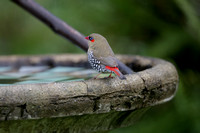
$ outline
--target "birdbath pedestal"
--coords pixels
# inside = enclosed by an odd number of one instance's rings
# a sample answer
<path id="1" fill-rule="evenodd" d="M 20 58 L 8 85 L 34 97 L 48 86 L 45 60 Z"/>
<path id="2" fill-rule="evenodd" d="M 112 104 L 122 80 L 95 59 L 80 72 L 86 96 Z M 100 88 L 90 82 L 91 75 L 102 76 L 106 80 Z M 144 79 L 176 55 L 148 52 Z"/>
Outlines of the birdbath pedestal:
<path id="1" fill-rule="evenodd" d="M 0 132 L 4 133 L 9 132 L 21 133 L 24 132 L 44 132 L 51 133 L 55 132 L 66 133 L 81 133 L 104 132 L 117 128 L 129 126 L 136 122 L 148 108 L 168 101 L 174 97 L 178 84 L 178 75 L 174 66 L 168 62 L 160 59 L 138 56 L 118 55 L 117 58 L 134 70 L 134 74 L 125 75 L 127 80 L 120 80 L 118 77 L 106 79 L 92 79 L 77 81 L 69 81 L 33 84 L 16 84 L 0 86 Z M 44 65 L 52 67 L 59 66 L 69 66 L 89 68 L 86 55 L 70 55 L 53 55 L 31 56 L 0 56 L 0 66 L 13 66 L 19 68 L 22 66 L 44 66 Z"/>

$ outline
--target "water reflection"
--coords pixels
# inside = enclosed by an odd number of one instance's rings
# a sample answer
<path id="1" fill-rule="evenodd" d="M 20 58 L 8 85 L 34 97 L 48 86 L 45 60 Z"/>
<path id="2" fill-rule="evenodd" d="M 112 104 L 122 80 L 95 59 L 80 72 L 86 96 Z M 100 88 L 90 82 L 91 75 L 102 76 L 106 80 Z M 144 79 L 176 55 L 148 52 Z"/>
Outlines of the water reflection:
<path id="1" fill-rule="evenodd" d="M 23 66 L 19 68 L 13 68 L 9 66 L 7 67 L 0 67 L 0 86 L 11 85 L 15 84 L 19 84 L 46 83 L 54 82 L 71 81 L 76 81 L 88 79 L 95 76 L 97 73 L 97 72 L 91 69 L 86 69 L 82 67 L 68 67 L 60 66 L 52 68 L 50 68 L 47 66 Z"/>

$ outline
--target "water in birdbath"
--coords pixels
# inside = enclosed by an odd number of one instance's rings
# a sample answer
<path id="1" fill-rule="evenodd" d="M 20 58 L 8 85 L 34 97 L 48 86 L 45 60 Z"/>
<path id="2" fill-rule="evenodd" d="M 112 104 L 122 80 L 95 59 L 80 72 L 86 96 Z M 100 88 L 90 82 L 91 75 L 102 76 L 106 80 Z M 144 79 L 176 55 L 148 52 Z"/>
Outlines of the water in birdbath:
<path id="1" fill-rule="evenodd" d="M 19 68 L 9 67 L 11 66 L 7 66 L 5 67 L 0 67 L 0 86 L 10 85 L 19 84 L 25 84 L 48 83 L 55 82 L 70 81 L 74 81 L 85 80 L 96 76 L 97 74 L 97 72 L 91 69 L 87 69 L 82 67 L 75 67 L 59 66 L 51 68 L 47 66 L 23 66 Z"/>

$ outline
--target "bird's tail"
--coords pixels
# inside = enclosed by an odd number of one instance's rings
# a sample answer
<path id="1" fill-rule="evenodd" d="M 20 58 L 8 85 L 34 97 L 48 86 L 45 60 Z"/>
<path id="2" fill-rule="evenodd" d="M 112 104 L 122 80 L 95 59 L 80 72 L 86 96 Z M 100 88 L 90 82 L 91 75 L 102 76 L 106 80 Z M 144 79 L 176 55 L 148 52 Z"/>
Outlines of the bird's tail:
<path id="1" fill-rule="evenodd" d="M 118 67 L 112 67 L 106 66 L 106 69 L 108 69 L 114 72 L 119 78 L 123 80 L 127 78 L 119 71 Z"/>

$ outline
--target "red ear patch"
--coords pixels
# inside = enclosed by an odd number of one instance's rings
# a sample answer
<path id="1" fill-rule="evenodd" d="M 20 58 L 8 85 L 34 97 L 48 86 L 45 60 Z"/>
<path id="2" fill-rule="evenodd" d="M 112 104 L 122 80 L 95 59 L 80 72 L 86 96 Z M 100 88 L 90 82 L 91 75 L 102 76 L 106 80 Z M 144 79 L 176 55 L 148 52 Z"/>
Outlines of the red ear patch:
<path id="1" fill-rule="evenodd" d="M 86 37 L 85 38 L 85 39 L 90 40 L 92 42 L 94 42 L 95 41 L 93 37 L 88 36 Z"/>

